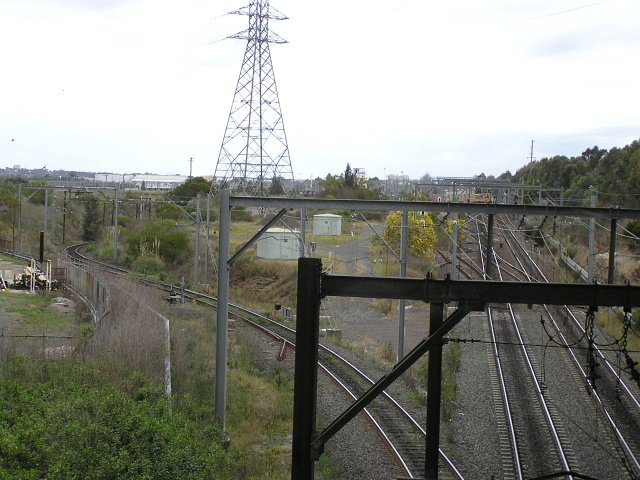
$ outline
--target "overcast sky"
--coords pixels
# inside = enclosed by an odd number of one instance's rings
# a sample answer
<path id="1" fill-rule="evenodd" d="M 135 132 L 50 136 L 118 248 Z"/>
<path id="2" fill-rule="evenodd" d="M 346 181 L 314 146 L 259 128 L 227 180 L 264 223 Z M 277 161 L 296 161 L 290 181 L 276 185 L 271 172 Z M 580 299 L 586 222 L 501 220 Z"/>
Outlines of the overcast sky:
<path id="1" fill-rule="evenodd" d="M 439 2 L 358 0 L 317 2 L 282 0 L 270 2 L 290 20 L 270 22 L 271 29 L 290 43 L 270 46 L 295 178 L 343 173 L 347 162 L 377 177 L 403 173 L 417 179 L 427 172 L 434 176 L 466 176 L 514 171 L 527 162 L 532 138 L 536 159 L 557 154 L 576 156 L 589 146 L 621 147 L 640 137 L 640 0 L 464 0 Z M 225 0 L 0 0 L 0 166 L 134 173 L 189 174 L 189 157 L 193 157 L 193 175 L 213 175 L 247 41 L 223 38 L 247 28 L 247 17 L 225 14 L 246 4 Z"/>

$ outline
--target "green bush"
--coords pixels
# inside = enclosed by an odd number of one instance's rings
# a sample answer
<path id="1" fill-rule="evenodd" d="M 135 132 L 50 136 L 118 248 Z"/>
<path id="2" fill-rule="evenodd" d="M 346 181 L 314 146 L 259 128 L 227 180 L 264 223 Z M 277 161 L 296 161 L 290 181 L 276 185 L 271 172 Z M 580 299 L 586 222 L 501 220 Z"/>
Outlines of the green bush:
<path id="1" fill-rule="evenodd" d="M 161 272 L 165 270 L 165 265 L 164 261 L 160 258 L 153 256 L 146 256 L 144 257 L 140 257 L 133 261 L 131 268 L 136 271 L 145 274 L 152 274 Z"/>
<path id="2" fill-rule="evenodd" d="M 247 211 L 245 206 L 235 206 L 231 213 L 231 221 L 240 221 L 249 222 L 253 221 L 253 217 L 250 211 Z"/>
<path id="3" fill-rule="evenodd" d="M 211 441 L 217 433 L 207 426 L 194 424 L 174 409 L 172 413 L 160 387 L 151 385 L 138 375 L 126 375 L 116 381 L 105 376 L 96 365 L 72 363 L 41 363 L 20 358 L 5 367 L 0 377 L 0 478 L 25 479 L 79 479 L 83 478 L 102 479 L 122 478 L 161 479 L 187 478 L 192 479 L 229 479 L 229 461 L 221 446 Z"/>
<path id="4" fill-rule="evenodd" d="M 191 240 L 188 234 L 179 230 L 172 224 L 166 221 L 156 221 L 147 225 L 143 231 L 139 234 L 131 234 L 127 240 L 127 255 L 134 257 L 145 257 L 149 254 L 155 255 L 159 255 L 164 262 L 171 263 L 178 263 L 183 262 L 190 257 L 190 248 Z"/>

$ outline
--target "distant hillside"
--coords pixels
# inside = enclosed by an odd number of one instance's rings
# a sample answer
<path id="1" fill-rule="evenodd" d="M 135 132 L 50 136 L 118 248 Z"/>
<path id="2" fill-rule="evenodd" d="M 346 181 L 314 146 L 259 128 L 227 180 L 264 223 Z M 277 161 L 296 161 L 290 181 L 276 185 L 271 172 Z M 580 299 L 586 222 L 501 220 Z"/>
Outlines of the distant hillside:
<path id="1" fill-rule="evenodd" d="M 508 172 L 501 175 L 502 179 L 510 179 L 515 182 L 539 185 L 555 188 L 563 187 L 565 191 L 564 197 L 573 204 L 587 203 L 592 191 L 598 191 L 598 206 L 617 206 L 631 208 L 640 208 L 640 139 L 622 148 L 601 149 L 596 146 L 586 149 L 579 157 L 554 156 L 529 163 L 512 175 Z"/>

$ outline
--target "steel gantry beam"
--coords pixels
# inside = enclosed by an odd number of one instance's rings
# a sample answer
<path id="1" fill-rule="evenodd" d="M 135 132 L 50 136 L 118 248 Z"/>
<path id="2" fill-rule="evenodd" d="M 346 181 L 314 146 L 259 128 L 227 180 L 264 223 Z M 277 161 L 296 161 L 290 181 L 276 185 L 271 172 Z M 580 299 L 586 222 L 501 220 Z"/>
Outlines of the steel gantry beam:
<path id="1" fill-rule="evenodd" d="M 471 311 L 483 311 L 489 303 L 543 304 L 593 306 L 619 306 L 629 310 L 640 305 L 640 286 L 625 285 L 573 284 L 550 284 L 515 282 L 439 280 L 428 277 L 424 279 L 344 276 L 323 274 L 321 259 L 301 257 L 298 262 L 298 282 L 296 328 L 296 355 L 295 359 L 292 480 L 314 480 L 314 462 L 319 459 L 326 443 L 332 437 L 424 354 L 429 352 L 427 422 L 425 479 L 438 479 L 438 471 L 442 338 Z M 317 365 L 319 341 L 319 323 L 320 301 L 326 296 L 404 299 L 421 300 L 431 304 L 429 336 L 422 341 L 364 394 L 320 432 L 316 431 L 317 381 Z M 451 316 L 443 320 L 443 305 L 456 301 L 459 306 Z"/>
<path id="2" fill-rule="evenodd" d="M 254 207 L 299 209 L 303 207 L 315 209 L 367 211 L 419 211 L 476 214 L 507 214 L 525 216 L 567 216 L 584 218 L 617 219 L 640 219 L 640 210 L 623 208 L 571 207 L 548 205 L 529 205 L 487 204 L 459 202 L 392 201 L 382 200 L 332 200 L 287 198 L 273 197 L 269 198 L 263 197 L 231 196 L 230 201 L 231 206 L 241 205 Z"/>

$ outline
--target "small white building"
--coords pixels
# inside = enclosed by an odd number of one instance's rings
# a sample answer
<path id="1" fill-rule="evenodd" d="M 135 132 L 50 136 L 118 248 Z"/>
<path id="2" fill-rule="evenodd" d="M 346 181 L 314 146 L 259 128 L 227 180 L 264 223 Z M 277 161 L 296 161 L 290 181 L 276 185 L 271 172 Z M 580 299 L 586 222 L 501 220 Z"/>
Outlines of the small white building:
<path id="1" fill-rule="evenodd" d="M 341 225 L 342 217 L 338 215 L 326 213 L 324 214 L 318 214 L 313 216 L 313 234 L 319 236 L 336 236 L 341 235 Z"/>
<path id="2" fill-rule="evenodd" d="M 300 255 L 300 232 L 282 228 L 270 228 L 260 236 L 257 242 L 257 257 L 268 259 L 297 259 Z"/>

